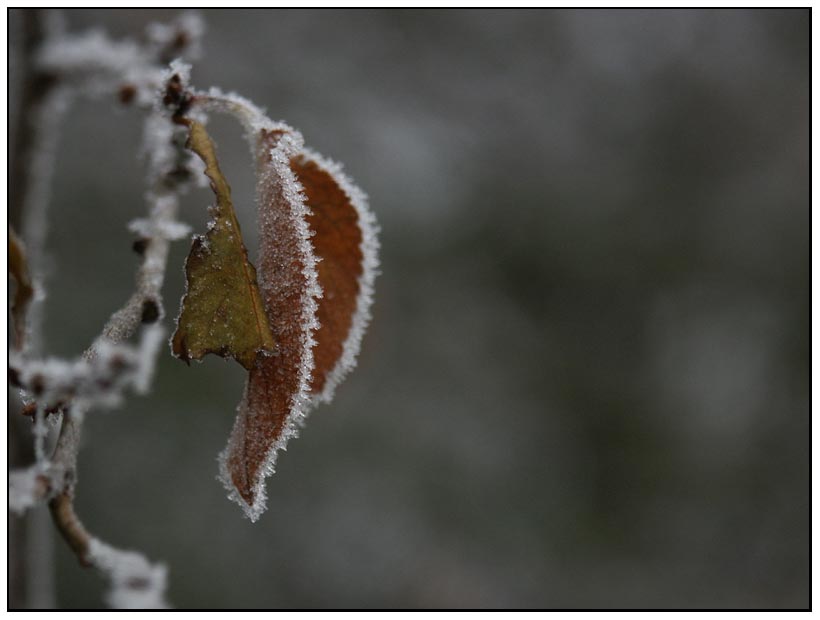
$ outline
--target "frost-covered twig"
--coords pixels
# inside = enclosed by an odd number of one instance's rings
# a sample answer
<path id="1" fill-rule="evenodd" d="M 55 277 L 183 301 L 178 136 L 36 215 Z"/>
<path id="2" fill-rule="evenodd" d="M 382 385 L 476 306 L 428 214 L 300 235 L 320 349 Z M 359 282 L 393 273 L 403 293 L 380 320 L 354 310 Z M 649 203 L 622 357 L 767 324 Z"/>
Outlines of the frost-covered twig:
<path id="1" fill-rule="evenodd" d="M 164 596 L 166 586 L 167 568 L 162 564 L 151 564 L 140 553 L 116 549 L 97 539 L 91 537 L 88 547 L 88 558 L 93 565 L 110 579 L 111 588 L 106 598 L 111 607 L 122 609 L 161 609 L 169 607 Z"/>
<path id="2" fill-rule="evenodd" d="M 94 346 L 86 354 L 92 356 L 101 342 L 120 342 L 131 336 L 142 323 L 150 323 L 162 318 L 161 290 L 164 280 L 170 241 L 185 238 L 191 229 L 176 220 L 179 203 L 178 193 L 182 188 L 175 178 L 183 168 L 176 163 L 177 153 L 173 146 L 175 128 L 168 119 L 153 111 L 146 121 L 144 132 L 144 148 L 149 158 L 149 188 L 146 193 L 146 201 L 149 207 L 148 218 L 133 221 L 128 228 L 138 235 L 134 247 L 143 257 L 136 275 L 136 290 L 126 303 L 107 322 Z"/>
<path id="3" fill-rule="evenodd" d="M 30 97 L 21 108 L 26 132 L 17 138 L 26 147 L 19 160 L 26 171 L 16 193 L 29 241 L 30 261 L 38 267 L 44 253 L 48 188 L 57 132 L 69 94 L 98 96 L 119 94 L 120 99 L 147 107 L 143 151 L 147 158 L 147 218 L 132 223 L 129 228 L 138 235 L 133 248 L 143 257 L 136 273 L 135 292 L 109 320 L 99 335 L 79 360 L 32 359 L 31 348 L 10 360 L 10 376 L 35 408 L 35 428 L 42 435 L 45 409 L 63 412 L 59 438 L 50 460 L 44 457 L 41 439 L 36 442 L 37 463 L 31 468 L 10 473 L 10 506 L 19 512 L 47 499 L 56 527 L 83 564 L 97 567 L 111 583 L 108 602 L 117 607 L 164 607 L 165 566 L 152 564 L 135 551 L 120 551 L 94 538 L 85 528 L 73 508 L 77 458 L 84 415 L 92 408 L 108 408 L 118 405 L 127 386 L 140 393 L 147 389 L 164 331 L 156 324 L 142 330 L 139 347 L 122 344 L 144 324 L 153 324 L 163 317 L 161 294 L 170 241 L 186 236 L 188 227 L 176 221 L 180 193 L 186 189 L 190 156 L 178 146 L 175 134 L 178 130 L 155 103 L 166 69 L 162 66 L 186 46 L 196 45 L 203 26 L 195 16 L 185 16 L 173 24 L 149 26 L 147 43 L 115 42 L 96 32 L 72 37 L 55 28 L 29 45 L 30 60 L 26 67 L 36 75 L 48 76 L 47 96 Z M 39 334 L 38 322 L 31 331 Z"/>
<path id="4" fill-rule="evenodd" d="M 71 412 L 65 412 L 57 447 L 50 469 L 51 477 L 46 476 L 43 468 L 36 466 L 20 472 L 13 472 L 10 481 L 10 507 L 17 512 L 30 507 L 36 501 L 49 496 L 48 504 L 55 526 L 83 566 L 97 568 L 110 583 L 110 590 L 107 596 L 109 604 L 116 608 L 168 608 L 165 596 L 167 569 L 162 563 L 152 564 L 141 553 L 119 550 L 97 539 L 89 533 L 74 510 L 74 492 L 77 450 L 84 415 L 76 408 Z M 51 492 L 54 476 L 58 471 L 62 477 L 60 489 L 55 493 Z"/>
<path id="5" fill-rule="evenodd" d="M 42 305 L 45 295 L 45 245 L 48 229 L 48 209 L 56 149 L 61 124 L 70 102 L 70 95 L 56 75 L 39 64 L 37 54 L 45 42 L 60 35 L 62 28 L 58 15 L 48 10 L 28 10 L 23 13 L 23 77 L 11 177 L 13 181 L 9 186 L 9 215 L 11 223 L 19 227 L 28 255 L 28 267 L 33 278 L 35 294 L 27 313 L 27 332 L 24 340 L 26 349 L 36 353 L 41 349 Z"/>
<path id="6" fill-rule="evenodd" d="M 83 417 L 72 413 L 65 414 L 57 449 L 55 453 L 55 462 L 66 458 L 69 462 L 61 464 L 65 478 L 63 489 L 49 500 L 49 508 L 56 527 L 83 565 L 96 568 L 111 583 L 107 599 L 111 606 L 117 608 L 168 608 L 165 597 L 167 569 L 163 563 L 152 564 L 139 552 L 119 550 L 99 540 L 89 533 L 75 512 L 73 499 L 77 449 Z"/>
<path id="7" fill-rule="evenodd" d="M 40 130 L 49 118 L 54 119 L 62 115 L 65 107 L 58 104 L 64 99 L 54 91 L 54 79 L 35 68 L 35 55 L 45 37 L 53 33 L 56 23 L 50 17 L 54 14 L 43 10 L 27 10 L 22 15 L 22 37 L 20 69 L 21 77 L 14 140 L 11 153 L 8 213 L 9 221 L 38 252 L 38 258 L 28 266 L 37 270 L 33 281 L 35 296 L 26 313 L 28 322 L 21 322 L 18 344 L 35 350 L 39 348 L 43 293 L 42 280 L 42 241 L 45 237 L 48 184 L 57 131 L 44 135 Z M 46 514 L 35 512 L 22 518 L 9 517 L 9 606 L 15 608 L 26 606 L 50 607 L 54 605 L 51 552 L 51 541 L 48 530 L 49 525 Z M 32 461 L 34 451 L 27 446 L 30 435 L 23 419 L 16 414 L 20 408 L 10 401 L 10 411 L 14 412 L 9 422 L 9 468 L 22 467 Z M 10 473 L 9 501 L 13 501 L 15 477 Z"/>
<path id="8" fill-rule="evenodd" d="M 150 384 L 155 359 L 163 340 L 164 330 L 157 324 L 144 329 L 138 348 L 103 340 L 93 347 L 94 355 L 86 356 L 71 361 L 53 358 L 28 360 L 16 355 L 10 355 L 9 365 L 13 371 L 15 383 L 25 391 L 34 395 L 39 408 L 61 409 L 69 407 L 96 408 L 109 409 L 120 405 L 127 387 L 139 394 L 146 393 Z"/>

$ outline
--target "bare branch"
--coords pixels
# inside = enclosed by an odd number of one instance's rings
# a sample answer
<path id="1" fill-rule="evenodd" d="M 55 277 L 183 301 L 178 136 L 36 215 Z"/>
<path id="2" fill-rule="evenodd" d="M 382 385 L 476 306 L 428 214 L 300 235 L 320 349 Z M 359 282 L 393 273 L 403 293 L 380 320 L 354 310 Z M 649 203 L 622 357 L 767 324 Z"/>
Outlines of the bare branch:
<path id="1" fill-rule="evenodd" d="M 81 564 L 87 567 L 92 565 L 88 557 L 88 551 L 91 537 L 74 512 L 73 501 L 68 491 L 64 491 L 49 501 L 49 508 L 56 527 L 78 558 Z"/>
<path id="2" fill-rule="evenodd" d="M 138 553 L 118 550 L 92 537 L 74 510 L 77 458 L 84 415 L 92 408 L 108 408 L 119 403 L 126 386 L 142 393 L 147 389 L 164 331 L 156 324 L 142 330 L 139 347 L 122 345 L 144 325 L 157 323 L 164 315 L 161 293 L 165 275 L 170 242 L 188 235 L 188 227 L 176 221 L 180 195 L 194 176 L 187 168 L 191 158 L 174 136 L 180 130 L 154 105 L 159 85 L 167 72 L 163 65 L 186 48 L 196 47 L 202 30 L 201 20 L 187 15 L 168 25 L 151 25 L 145 45 L 127 41 L 116 42 L 96 33 L 71 36 L 45 26 L 40 13 L 26 13 L 25 69 L 29 72 L 20 108 L 22 120 L 16 143 L 17 184 L 13 185 L 12 213 L 23 221 L 23 235 L 29 251 L 33 280 L 40 293 L 34 300 L 43 299 L 42 264 L 45 248 L 48 198 L 58 129 L 71 95 L 123 97 L 123 92 L 147 111 L 142 151 L 147 155 L 147 217 L 129 226 L 139 236 L 135 245 L 142 257 L 135 278 L 135 292 L 109 319 L 98 336 L 79 360 L 31 359 L 32 352 L 39 352 L 38 345 L 22 351 L 10 361 L 10 381 L 21 389 L 28 408 L 33 408 L 36 428 L 42 429 L 45 412 L 62 412 L 60 432 L 52 457 L 46 461 L 40 448 L 35 466 L 10 475 L 10 506 L 20 512 L 47 499 L 54 524 L 83 565 L 96 567 L 110 582 L 109 604 L 119 607 L 164 607 L 165 566 L 152 564 Z M 33 313 L 30 342 L 39 345 L 41 322 Z"/>

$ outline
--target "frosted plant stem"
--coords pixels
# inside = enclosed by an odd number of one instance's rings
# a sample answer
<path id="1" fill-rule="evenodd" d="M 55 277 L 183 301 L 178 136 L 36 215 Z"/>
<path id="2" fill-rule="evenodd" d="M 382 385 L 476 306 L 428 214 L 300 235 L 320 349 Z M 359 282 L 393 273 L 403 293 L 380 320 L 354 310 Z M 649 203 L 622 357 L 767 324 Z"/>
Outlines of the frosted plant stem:
<path id="1" fill-rule="evenodd" d="M 162 169 L 163 160 L 169 155 L 160 148 L 169 149 L 174 129 L 168 119 L 155 112 L 146 120 L 145 135 L 146 149 L 149 154 L 149 189 L 145 196 L 149 206 L 148 218 L 135 223 L 145 243 L 142 260 L 135 276 L 136 290 L 124 305 L 111 316 L 96 341 L 86 352 L 85 357 L 93 357 L 95 348 L 101 340 L 116 343 L 121 342 L 135 333 L 141 323 L 152 322 L 158 319 L 162 312 L 161 292 L 167 265 L 170 243 L 177 235 L 168 233 L 178 226 L 180 232 L 188 232 L 175 221 L 179 205 L 178 195 L 173 191 L 162 188 L 164 173 L 168 172 Z M 166 143 L 155 149 L 149 142 L 157 139 L 157 132 Z"/>
<path id="2" fill-rule="evenodd" d="M 94 567 L 108 580 L 111 586 L 108 601 L 111 606 L 117 608 L 165 608 L 169 606 L 164 598 L 167 568 L 160 564 L 152 564 L 139 553 L 119 550 L 96 539 L 85 527 L 75 511 L 74 498 L 77 451 L 84 416 L 84 412 L 79 410 L 65 413 L 52 464 L 62 473 L 62 487 L 49 501 L 48 505 L 56 528 L 84 567 Z"/>
<path id="3" fill-rule="evenodd" d="M 33 141 L 34 149 L 29 158 L 30 176 L 23 206 L 23 221 L 21 234 L 26 246 L 29 267 L 34 285 L 35 293 L 28 310 L 26 346 L 31 353 L 38 354 L 42 349 L 45 291 L 47 251 L 48 217 L 54 163 L 61 124 L 69 105 L 70 97 L 63 87 L 57 86 L 30 112 L 38 126 Z"/>
<path id="4" fill-rule="evenodd" d="M 59 492 L 49 501 L 49 509 L 57 529 L 84 566 L 90 565 L 87 557 L 89 544 L 91 537 L 78 518 L 74 510 L 73 504 L 77 451 L 82 425 L 82 415 L 78 416 L 65 411 L 60 433 L 52 460 L 53 466 L 60 470 L 63 485 Z"/>
<path id="5" fill-rule="evenodd" d="M 16 183 L 11 184 L 10 217 L 21 229 L 27 248 L 29 267 L 35 282 L 36 294 L 29 310 L 25 357 L 40 353 L 42 342 L 42 302 L 49 198 L 58 133 L 72 90 L 61 84 L 59 68 L 53 73 L 38 66 L 33 58 L 55 32 L 46 24 L 40 11 L 27 11 L 22 14 L 25 21 L 24 78 L 20 109 L 20 128 L 15 141 Z M 47 500 L 54 525 L 83 565 L 97 568 L 110 583 L 109 602 L 114 607 L 167 607 L 164 597 L 166 569 L 162 565 L 150 563 L 139 553 L 118 550 L 98 540 L 85 528 L 74 510 L 77 460 L 83 420 L 87 407 L 77 402 L 67 403 L 62 410 L 62 424 L 50 462 L 43 459 L 44 443 L 41 435 L 35 441 L 38 466 L 49 474 L 39 478 L 31 500 Z M 134 292 L 120 309 L 113 314 L 82 357 L 92 361 L 103 348 L 122 342 L 137 332 L 141 325 L 158 321 L 163 315 L 161 293 L 166 270 L 170 241 L 187 235 L 187 227 L 175 221 L 181 187 L 169 181 L 179 162 L 173 140 L 175 130 L 168 119 L 158 111 L 150 111 L 145 123 L 144 152 L 148 155 L 147 199 L 148 216 L 131 227 L 140 237 L 142 259 L 136 273 Z M 10 605 L 15 608 L 53 606 L 53 591 L 46 601 L 31 601 L 32 571 L 27 567 L 38 559 L 29 557 L 26 537 L 47 538 L 47 532 L 34 532 L 31 527 L 18 527 L 21 538 L 15 538 L 15 561 L 23 564 L 13 575 L 14 592 L 10 592 Z M 147 381 L 156 362 L 158 347 L 141 347 L 147 370 L 142 373 L 143 383 Z M 36 426 L 42 435 L 43 414 L 38 403 Z M 23 445 L 26 439 L 17 437 L 14 444 Z M 145 74 L 159 73 L 159 69 L 146 69 Z"/>
<path id="6" fill-rule="evenodd" d="M 73 505 L 72 490 L 66 489 L 49 501 L 49 507 L 55 526 L 84 567 L 92 565 L 88 559 L 88 551 L 91 537 L 75 513 Z"/>
<path id="7" fill-rule="evenodd" d="M 23 83 L 21 89 L 18 130 L 14 145 L 13 167 L 9 192 L 9 221 L 20 227 L 21 236 L 26 246 L 28 265 L 35 287 L 35 294 L 28 311 L 26 349 L 35 354 L 39 353 L 42 346 L 43 311 L 48 214 L 56 150 L 62 123 L 70 101 L 70 95 L 56 75 L 43 70 L 36 65 L 35 56 L 43 41 L 55 35 L 59 29 L 55 15 L 42 10 L 25 10 L 22 17 L 24 23 L 23 62 Z"/>
<path id="8" fill-rule="evenodd" d="M 17 128 L 12 153 L 8 202 L 9 222 L 20 231 L 34 260 L 29 262 L 37 291 L 29 309 L 26 346 L 30 349 L 41 345 L 43 243 L 45 239 L 48 193 L 57 135 L 56 129 L 64 111 L 64 95 L 55 92 L 56 78 L 36 69 L 35 55 L 47 35 L 54 30 L 54 20 L 47 19 L 43 10 L 27 10 L 22 12 L 21 78 Z M 14 608 L 53 608 L 55 601 L 52 541 L 44 513 L 35 511 L 21 517 L 9 517 L 9 607 Z M 9 451 L 9 468 L 26 466 L 34 455 L 18 447 L 26 444 L 29 436 L 20 419 L 13 419 L 9 425 L 10 443 L 19 448 Z M 15 399 L 13 414 L 20 414 Z M 52 129 L 56 130 L 44 135 L 44 130 Z"/>
<path id="9" fill-rule="evenodd" d="M 50 488 L 42 490 L 50 497 L 48 504 L 56 528 L 83 566 L 93 566 L 101 572 L 111 584 L 110 603 L 114 606 L 167 607 L 164 597 L 166 569 L 161 565 L 153 565 L 136 552 L 120 551 L 97 540 L 83 525 L 75 511 L 73 502 L 76 483 L 77 454 L 79 450 L 85 407 L 76 401 L 63 407 L 61 428 L 55 449 L 48 465 Z M 146 196 L 149 214 L 139 227 L 144 235 L 143 259 L 136 272 L 136 290 L 121 308 L 112 315 L 100 334 L 82 356 L 87 360 L 95 358 L 101 349 L 123 341 L 135 333 L 141 324 L 157 322 L 162 312 L 160 293 L 166 269 L 170 242 L 181 226 L 175 221 L 179 201 L 175 191 L 162 189 L 166 169 L 162 164 L 167 163 L 173 130 L 169 120 L 153 115 L 146 121 L 146 141 L 161 139 L 166 148 L 149 148 L 149 189 Z M 145 346 L 140 348 L 150 359 L 145 362 L 152 369 L 156 361 L 157 347 Z M 157 131 L 159 119 L 166 130 Z M 41 406 L 37 415 L 42 416 Z"/>
<path id="10" fill-rule="evenodd" d="M 34 57 L 44 38 L 44 21 L 40 10 L 23 10 L 21 17 L 23 38 L 21 48 L 21 69 L 23 73 L 19 100 L 17 129 L 14 142 L 10 177 L 16 181 L 9 186 L 8 198 L 10 224 L 20 229 L 26 196 L 32 174 L 29 166 L 30 154 L 35 150 L 36 136 L 39 126 L 31 116 L 32 109 L 37 108 L 53 87 L 55 82 L 54 77 L 36 70 Z"/>
<path id="11" fill-rule="evenodd" d="M 76 468 L 84 410 L 65 408 L 60 433 L 51 462 L 53 480 L 60 480 L 48 504 L 56 527 L 83 566 L 94 566 L 112 583 L 112 592 L 108 600 L 115 606 L 129 606 L 129 601 L 139 600 L 148 607 L 164 607 L 165 569 L 162 565 L 152 565 L 139 554 L 117 550 L 96 540 L 85 528 L 74 510 L 73 498 L 76 481 Z M 151 115 L 146 121 L 146 141 L 159 140 L 164 141 L 164 148 L 149 144 L 149 189 L 146 196 L 149 207 L 148 218 L 139 226 L 145 234 L 143 258 L 136 274 L 136 290 L 121 308 L 113 314 L 98 337 L 82 356 L 87 359 L 95 358 L 100 345 L 119 343 L 131 336 L 142 323 L 157 321 L 162 311 L 160 295 L 166 269 L 170 242 L 174 235 L 167 233 L 179 226 L 175 220 L 179 202 L 176 192 L 162 189 L 165 171 L 162 164 L 167 163 L 173 130 L 169 121 L 159 115 Z M 132 584 L 151 583 L 151 588 L 146 587 L 140 592 L 133 591 Z M 146 304 L 151 304 L 150 315 L 146 315 Z M 155 364 L 155 353 L 150 364 Z"/>

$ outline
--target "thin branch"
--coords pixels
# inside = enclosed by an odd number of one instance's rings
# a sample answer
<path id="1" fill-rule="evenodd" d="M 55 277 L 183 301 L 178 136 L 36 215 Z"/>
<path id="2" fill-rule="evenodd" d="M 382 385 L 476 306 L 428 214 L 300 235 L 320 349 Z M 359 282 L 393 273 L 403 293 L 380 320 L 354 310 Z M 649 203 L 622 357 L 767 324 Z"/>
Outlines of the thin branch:
<path id="1" fill-rule="evenodd" d="M 178 237 L 188 229 L 176 221 L 179 187 L 168 181 L 173 170 L 168 168 L 176 158 L 173 135 L 176 130 L 168 119 L 153 112 L 146 121 L 145 141 L 155 143 L 147 145 L 149 176 L 152 180 L 146 196 L 149 207 L 148 219 L 137 222 L 136 227 L 141 235 L 143 258 L 136 272 L 136 291 L 119 310 L 114 313 L 96 339 L 82 357 L 88 361 L 96 360 L 101 348 L 122 342 L 134 334 L 141 324 L 156 322 L 162 313 L 161 289 L 164 279 L 171 239 Z M 59 438 L 50 462 L 50 479 L 55 485 L 49 507 L 55 525 L 83 566 L 92 566 L 103 572 L 112 584 L 112 598 L 116 592 L 118 606 L 129 600 L 130 584 L 141 584 L 149 578 L 156 582 L 159 594 L 147 601 L 153 606 L 166 606 L 162 597 L 165 569 L 160 565 L 152 565 L 136 553 L 119 551 L 100 542 L 96 548 L 105 550 L 99 558 L 92 553 L 92 547 L 96 540 L 82 524 L 73 506 L 76 460 L 81 434 L 83 411 L 69 409 L 71 401 L 66 399 L 63 409 L 63 419 Z M 121 565 L 111 561 L 117 557 L 125 557 L 127 566 L 138 572 L 137 577 L 117 581 Z M 153 365 L 156 353 L 149 350 L 143 357 L 150 357 Z M 140 592 L 148 591 L 141 587 Z"/>
<path id="2" fill-rule="evenodd" d="M 29 163 L 37 141 L 38 126 L 32 117 L 31 111 L 37 108 L 55 84 L 55 75 L 37 69 L 34 57 L 44 38 L 45 30 L 42 9 L 26 9 L 21 12 L 22 29 L 21 66 L 23 77 L 19 98 L 17 131 L 16 129 L 10 175 L 16 181 L 10 185 L 8 194 L 9 220 L 12 225 L 19 230 L 28 188 L 31 182 L 31 167 Z"/>
<path id="3" fill-rule="evenodd" d="M 33 188 L 38 170 L 49 167 L 45 159 L 54 152 L 43 142 L 38 121 L 45 108 L 52 107 L 46 103 L 52 97 L 55 84 L 53 76 L 37 69 L 35 55 L 50 28 L 44 10 L 25 9 L 20 13 L 22 40 L 19 52 L 21 75 L 17 113 L 16 131 L 10 155 L 10 180 L 8 198 L 8 222 L 25 236 L 32 231 L 29 223 L 23 221 L 30 209 L 38 210 L 37 200 L 41 197 Z M 9 608 L 48 607 L 54 605 L 53 566 L 51 562 L 51 539 L 47 522 L 35 513 L 28 515 L 9 515 Z M 30 443 L 31 432 L 19 414 L 19 402 L 15 400 L 9 402 L 11 413 L 8 426 L 10 443 L 9 450 L 9 468 L 27 467 L 34 459 L 33 447 Z M 29 348 L 40 345 L 38 300 L 36 295 L 21 322 L 25 331 L 19 334 Z M 36 287 L 40 276 L 39 270 L 42 264 L 29 263 Z M 30 553 L 36 540 L 42 553 L 36 555 Z M 32 241 L 36 244 L 39 239 L 36 235 Z"/>
<path id="4" fill-rule="evenodd" d="M 82 565 L 88 567 L 92 565 L 88 558 L 88 554 L 91 537 L 75 513 L 73 505 L 73 499 L 67 489 L 49 501 L 49 508 L 56 527 L 76 555 Z"/>
<path id="5" fill-rule="evenodd" d="M 143 256 L 137 271 L 135 292 L 109 320 L 79 362 L 29 360 L 25 352 L 10 365 L 19 385 L 38 398 L 37 410 L 58 404 L 63 414 L 59 437 L 50 461 L 38 461 L 32 469 L 17 471 L 10 483 L 16 509 L 21 510 L 47 498 L 55 526 L 83 565 L 97 567 L 111 583 L 109 602 L 114 606 L 164 607 L 165 567 L 150 563 L 139 553 L 119 550 L 99 541 L 84 527 L 73 506 L 77 461 L 83 419 L 90 406 L 114 406 L 127 384 L 144 391 L 156 360 L 159 328 L 144 329 L 139 350 L 117 348 L 114 356 L 111 349 L 135 334 L 142 324 L 156 323 L 163 315 L 161 292 L 166 270 L 170 241 L 188 235 L 188 228 L 176 220 L 180 193 L 187 188 L 189 154 L 183 152 L 170 119 L 151 105 L 165 72 L 160 62 L 184 44 L 196 44 L 202 29 L 198 19 L 187 15 L 171 25 L 149 28 L 149 43 L 143 48 L 126 41 L 118 44 L 96 34 L 48 37 L 40 13 L 26 12 L 25 69 L 28 74 L 21 101 L 21 127 L 16 138 L 16 184 L 12 185 L 12 219 L 23 219 L 23 234 L 29 248 L 34 278 L 40 280 L 45 244 L 46 214 L 57 131 L 70 91 L 76 94 L 122 94 L 122 88 L 131 89 L 136 102 L 149 110 L 145 125 L 143 149 L 148 158 L 147 217 L 130 225 L 139 236 L 134 248 Z M 139 362 L 134 373 L 122 365 L 136 356 Z M 39 335 L 41 322 L 35 321 L 32 331 Z"/>
<path id="6" fill-rule="evenodd" d="M 77 451 L 82 426 L 83 416 L 64 411 L 60 433 L 52 460 L 52 468 L 60 472 L 62 483 L 60 490 L 48 502 L 50 513 L 57 529 L 77 556 L 81 564 L 87 567 L 92 565 L 89 556 L 89 546 L 92 538 L 76 514 L 73 504 Z"/>

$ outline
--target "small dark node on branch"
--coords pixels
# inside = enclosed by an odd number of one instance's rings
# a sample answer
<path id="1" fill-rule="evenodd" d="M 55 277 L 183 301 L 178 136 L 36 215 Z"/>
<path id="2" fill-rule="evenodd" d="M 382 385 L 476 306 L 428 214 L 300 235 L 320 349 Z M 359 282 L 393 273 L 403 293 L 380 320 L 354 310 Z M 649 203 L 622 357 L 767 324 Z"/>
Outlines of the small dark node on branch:
<path id="1" fill-rule="evenodd" d="M 147 248 L 150 243 L 150 239 L 146 238 L 139 238 L 134 241 L 132 245 L 132 249 L 137 255 L 143 256 Z"/>
<path id="2" fill-rule="evenodd" d="M 120 87 L 118 94 L 120 102 L 125 105 L 130 104 L 134 99 L 136 95 L 136 87 L 131 84 L 125 84 Z"/>
<path id="3" fill-rule="evenodd" d="M 45 408 L 44 413 L 46 417 L 58 413 L 63 412 L 66 408 L 68 404 L 64 401 L 59 401 L 55 404 Z M 21 412 L 23 416 L 29 417 L 33 418 L 36 413 L 38 406 L 36 402 L 30 402 L 23 406 Z"/>
<path id="4" fill-rule="evenodd" d="M 40 374 L 33 376 L 29 384 L 29 389 L 33 395 L 38 396 L 42 394 L 45 389 L 45 384 L 44 379 Z"/>
<path id="5" fill-rule="evenodd" d="M 148 299 L 143 302 L 142 307 L 141 322 L 147 324 L 154 323 L 159 319 L 160 313 L 158 304 L 153 299 Z"/>
<path id="6" fill-rule="evenodd" d="M 166 87 L 162 103 L 173 111 L 172 118 L 176 123 L 181 123 L 181 120 L 188 111 L 193 100 L 192 94 L 184 89 L 181 78 L 178 74 L 174 74 L 168 81 Z"/>
<path id="7" fill-rule="evenodd" d="M 8 370 L 8 380 L 11 385 L 18 388 L 22 387 L 22 385 L 19 373 L 17 369 L 10 366 Z"/>

